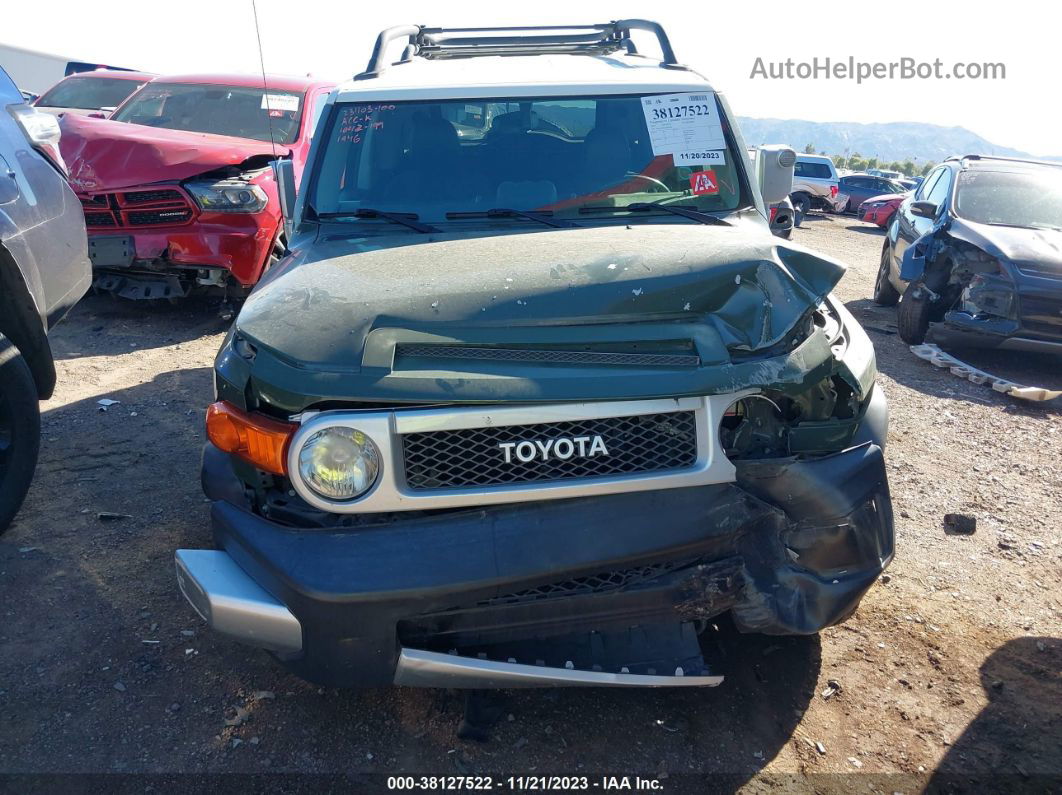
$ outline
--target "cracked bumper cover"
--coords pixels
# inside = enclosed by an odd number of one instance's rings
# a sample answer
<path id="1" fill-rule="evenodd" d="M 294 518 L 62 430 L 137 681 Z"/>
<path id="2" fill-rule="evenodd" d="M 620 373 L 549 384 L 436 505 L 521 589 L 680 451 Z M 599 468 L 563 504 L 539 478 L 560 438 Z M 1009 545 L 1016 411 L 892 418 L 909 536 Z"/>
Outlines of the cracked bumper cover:
<path id="1" fill-rule="evenodd" d="M 182 590 L 203 617 L 222 633 L 271 650 L 290 670 L 309 680 L 332 686 L 371 686 L 407 681 L 410 649 L 432 652 L 482 641 L 527 639 L 567 633 L 709 618 L 730 610 L 740 631 L 773 634 L 809 634 L 846 619 L 893 555 L 893 520 L 881 446 L 885 431 L 884 397 L 877 393 L 853 448 L 811 460 L 780 459 L 740 463 L 735 483 L 404 516 L 374 527 L 338 531 L 294 529 L 246 511 L 240 486 L 225 456 L 209 446 L 204 455 L 204 486 L 214 502 L 211 515 L 218 549 L 204 574 L 177 553 Z M 521 601 L 507 596 L 548 584 L 655 565 L 662 574 L 614 589 Z M 236 578 L 217 584 L 219 567 Z"/>
<path id="2" fill-rule="evenodd" d="M 983 277 L 967 289 L 965 299 L 970 305 L 967 311 L 953 310 L 946 313 L 943 323 L 934 325 L 929 338 L 940 344 L 961 347 L 977 347 L 1062 353 L 1062 279 L 1024 274 L 1016 270 L 1014 278 Z"/>

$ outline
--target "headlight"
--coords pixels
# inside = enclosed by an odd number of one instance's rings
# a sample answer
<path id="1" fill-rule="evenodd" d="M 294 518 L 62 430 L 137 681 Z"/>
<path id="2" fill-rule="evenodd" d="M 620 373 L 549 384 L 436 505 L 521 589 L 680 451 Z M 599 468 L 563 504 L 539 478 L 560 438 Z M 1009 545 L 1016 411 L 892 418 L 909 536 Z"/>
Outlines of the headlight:
<path id="1" fill-rule="evenodd" d="M 308 487 L 323 498 L 334 500 L 351 500 L 364 494 L 376 481 L 380 466 L 379 452 L 373 442 L 363 433 L 355 429 L 343 427 L 329 427 L 316 432 L 308 437 L 299 451 L 298 460 L 299 473 Z"/>
<path id="2" fill-rule="evenodd" d="M 222 180 L 218 181 L 195 181 L 185 183 L 186 189 L 190 192 L 201 209 L 212 212 L 255 213 L 264 209 L 268 199 L 261 187 L 239 180 Z"/>
<path id="3" fill-rule="evenodd" d="M 55 116 L 24 105 L 10 105 L 9 111 L 21 128 L 33 147 L 45 155 L 66 174 L 67 169 L 60 153 L 59 144 L 61 136 L 61 129 Z"/>

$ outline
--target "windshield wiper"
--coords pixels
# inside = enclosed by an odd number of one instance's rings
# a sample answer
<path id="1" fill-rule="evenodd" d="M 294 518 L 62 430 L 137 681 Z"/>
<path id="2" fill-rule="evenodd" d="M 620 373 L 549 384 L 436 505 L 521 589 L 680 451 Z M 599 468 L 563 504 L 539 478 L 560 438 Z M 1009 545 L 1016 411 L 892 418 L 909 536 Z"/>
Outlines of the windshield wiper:
<path id="1" fill-rule="evenodd" d="M 553 220 L 551 216 L 553 215 L 552 211 L 525 211 L 508 208 L 494 208 L 484 211 L 452 212 L 446 213 L 446 218 L 452 220 L 478 218 L 496 218 L 517 217 L 539 222 L 555 228 L 568 228 L 580 226 L 571 220 Z"/>
<path id="2" fill-rule="evenodd" d="M 656 202 L 650 203 L 638 202 L 623 206 L 601 205 L 591 205 L 580 207 L 579 212 L 584 213 L 615 211 L 649 211 L 659 209 L 671 214 L 691 219 L 704 224 L 731 226 L 730 222 L 712 215 L 702 212 L 693 207 L 686 205 L 669 205 Z"/>
<path id="3" fill-rule="evenodd" d="M 418 222 L 418 215 L 414 213 L 400 213 L 390 212 L 369 208 L 360 208 L 352 212 L 333 212 L 317 213 L 317 217 L 323 219 L 355 218 L 360 219 L 381 219 L 405 226 L 420 233 L 435 233 L 441 231 L 434 227 Z"/>

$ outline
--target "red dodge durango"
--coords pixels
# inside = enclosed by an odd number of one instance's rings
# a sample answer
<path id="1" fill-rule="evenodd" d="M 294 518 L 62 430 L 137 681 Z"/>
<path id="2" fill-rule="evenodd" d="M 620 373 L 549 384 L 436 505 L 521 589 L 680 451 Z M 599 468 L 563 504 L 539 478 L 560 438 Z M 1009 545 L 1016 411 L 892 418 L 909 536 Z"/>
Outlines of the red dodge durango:
<path id="1" fill-rule="evenodd" d="M 216 288 L 229 297 L 243 297 L 284 250 L 283 227 L 271 160 L 292 158 L 297 176 L 301 175 L 315 124 L 333 84 L 309 78 L 220 75 L 157 77 L 121 103 L 109 120 L 63 115 L 61 149 L 71 182 L 84 208 L 96 289 L 133 299 L 182 298 L 197 288 Z"/>

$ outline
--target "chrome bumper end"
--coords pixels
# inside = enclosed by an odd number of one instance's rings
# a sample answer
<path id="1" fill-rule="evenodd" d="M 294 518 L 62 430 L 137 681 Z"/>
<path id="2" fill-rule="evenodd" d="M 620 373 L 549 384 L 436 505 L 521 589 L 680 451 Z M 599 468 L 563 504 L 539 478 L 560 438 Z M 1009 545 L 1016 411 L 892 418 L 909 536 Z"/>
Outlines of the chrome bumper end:
<path id="1" fill-rule="evenodd" d="M 181 592 L 196 611 L 214 630 L 236 640 L 255 646 L 280 652 L 299 652 L 302 647 L 302 629 L 298 620 L 285 606 L 261 587 L 223 551 L 183 549 L 175 552 L 176 575 Z"/>

